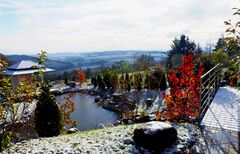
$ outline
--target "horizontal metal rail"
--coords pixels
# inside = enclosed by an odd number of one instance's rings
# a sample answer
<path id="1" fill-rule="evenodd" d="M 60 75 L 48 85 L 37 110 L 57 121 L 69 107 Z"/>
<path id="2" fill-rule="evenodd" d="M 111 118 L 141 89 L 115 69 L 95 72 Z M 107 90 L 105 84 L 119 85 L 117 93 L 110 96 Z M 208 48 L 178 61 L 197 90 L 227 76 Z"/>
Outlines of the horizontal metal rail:
<path id="1" fill-rule="evenodd" d="M 199 123 L 200 125 L 201 121 L 210 105 L 216 93 L 218 88 L 219 88 L 220 82 L 220 64 L 217 64 L 211 69 L 203 75 L 201 76 L 200 81 L 201 92 L 200 93 L 199 110 L 199 115 L 198 120 L 199 118 Z"/>

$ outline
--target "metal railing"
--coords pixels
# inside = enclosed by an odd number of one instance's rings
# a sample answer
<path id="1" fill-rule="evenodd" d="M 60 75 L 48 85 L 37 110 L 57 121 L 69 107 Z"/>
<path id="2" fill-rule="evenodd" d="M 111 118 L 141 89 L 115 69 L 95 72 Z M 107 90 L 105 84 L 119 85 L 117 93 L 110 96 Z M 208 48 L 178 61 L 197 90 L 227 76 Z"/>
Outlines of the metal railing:
<path id="1" fill-rule="evenodd" d="M 201 119 L 202 120 L 214 97 L 220 84 L 220 64 L 217 64 L 211 69 L 203 75 L 201 76 L 200 81 L 201 90 L 200 94 L 199 109 L 199 124 L 201 123 Z"/>

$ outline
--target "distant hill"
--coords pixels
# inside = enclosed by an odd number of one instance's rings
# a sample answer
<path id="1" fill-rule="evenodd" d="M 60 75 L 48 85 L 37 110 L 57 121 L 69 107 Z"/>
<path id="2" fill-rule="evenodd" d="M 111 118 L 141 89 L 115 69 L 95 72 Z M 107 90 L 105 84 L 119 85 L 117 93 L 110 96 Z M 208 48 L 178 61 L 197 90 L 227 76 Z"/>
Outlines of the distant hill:
<path id="1" fill-rule="evenodd" d="M 67 69 L 74 67 L 72 63 L 65 62 L 61 61 L 48 59 L 46 63 L 46 67 L 52 68 L 56 70 Z M 36 61 L 35 57 L 36 59 L 36 57 L 25 55 L 7 55 L 6 58 L 11 62 L 9 63 L 13 64 L 19 61 L 23 60 L 27 60 Z"/>
<path id="2" fill-rule="evenodd" d="M 102 51 L 100 52 L 95 52 L 75 53 L 60 53 L 48 54 L 48 59 L 46 65 L 47 67 L 62 71 L 65 70 L 77 68 L 81 67 L 84 68 L 89 67 L 110 66 L 113 64 L 122 60 L 125 60 L 129 62 L 129 63 L 133 63 L 135 57 L 145 54 L 153 56 L 156 61 L 158 61 L 164 57 L 166 57 L 166 52 L 156 51 Z M 26 55 L 10 55 L 6 56 L 10 62 L 14 63 L 21 60 L 34 60 L 35 57 Z"/>
<path id="3" fill-rule="evenodd" d="M 98 52 L 78 53 L 64 53 L 50 54 L 48 55 L 50 59 L 59 60 L 67 62 L 71 62 L 75 67 L 79 67 L 79 66 L 83 67 L 102 66 L 100 65 L 106 66 L 110 66 L 116 62 L 118 62 L 122 60 L 125 60 L 129 62 L 129 63 L 133 63 L 135 57 L 145 54 L 153 56 L 156 61 L 158 61 L 164 57 L 166 57 L 166 52 L 156 51 L 100 51 L 102 52 Z"/>

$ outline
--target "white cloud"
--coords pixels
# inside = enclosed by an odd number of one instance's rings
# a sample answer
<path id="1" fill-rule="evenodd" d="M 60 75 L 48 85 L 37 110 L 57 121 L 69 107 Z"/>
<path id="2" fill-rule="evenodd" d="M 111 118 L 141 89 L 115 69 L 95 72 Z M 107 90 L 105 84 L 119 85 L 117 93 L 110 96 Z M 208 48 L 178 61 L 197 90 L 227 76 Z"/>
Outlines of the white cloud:
<path id="1" fill-rule="evenodd" d="M 138 49 L 149 50 L 153 49 L 157 50 L 168 50 L 173 39 L 183 33 L 188 35 L 197 42 L 204 46 L 207 41 L 211 40 L 214 42 L 224 31 L 225 27 L 223 21 L 231 17 L 232 12 L 231 8 L 239 5 L 238 0 L 223 0 L 219 1 L 215 0 L 183 0 L 179 1 L 159 0 L 94 0 L 72 1 L 47 1 L 21 2 L 16 0 L 10 2 L 0 1 L 0 24 L 5 22 L 1 17 L 15 16 L 16 28 L 12 30 L 0 28 L 0 51 L 17 52 L 35 52 L 44 49 L 50 51 L 77 51 L 118 50 Z M 11 31 L 9 34 L 3 31 Z"/>

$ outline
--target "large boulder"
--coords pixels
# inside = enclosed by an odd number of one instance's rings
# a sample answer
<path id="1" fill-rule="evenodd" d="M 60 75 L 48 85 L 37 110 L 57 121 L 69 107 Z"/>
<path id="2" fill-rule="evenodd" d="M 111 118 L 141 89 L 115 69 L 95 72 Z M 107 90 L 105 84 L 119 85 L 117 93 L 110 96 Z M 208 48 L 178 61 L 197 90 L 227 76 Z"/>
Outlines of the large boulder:
<path id="1" fill-rule="evenodd" d="M 133 137 L 135 144 L 144 148 L 156 151 L 161 151 L 168 147 L 169 147 L 175 143 L 177 139 L 177 133 L 176 129 L 169 124 L 164 122 L 153 121 L 147 123 L 143 126 L 134 130 L 134 135 Z"/>

